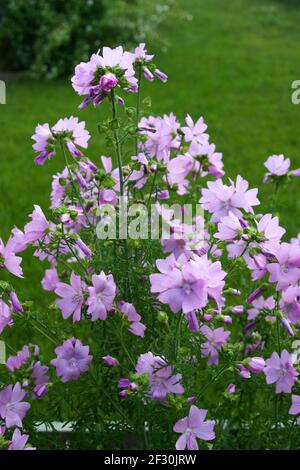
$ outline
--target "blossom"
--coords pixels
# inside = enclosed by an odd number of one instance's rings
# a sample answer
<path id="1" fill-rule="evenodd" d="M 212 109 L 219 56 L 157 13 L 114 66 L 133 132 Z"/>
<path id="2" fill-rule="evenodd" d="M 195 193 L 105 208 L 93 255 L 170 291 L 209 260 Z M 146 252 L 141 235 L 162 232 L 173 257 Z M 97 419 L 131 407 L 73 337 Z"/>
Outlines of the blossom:
<path id="1" fill-rule="evenodd" d="M 72 338 L 63 342 L 61 346 L 57 347 L 55 350 L 57 357 L 51 361 L 51 364 L 56 367 L 56 372 L 57 376 L 62 378 L 62 382 L 65 382 L 73 380 L 78 380 L 81 373 L 87 371 L 92 358 L 89 354 L 89 346 L 83 346 L 79 339 Z"/>
<path id="2" fill-rule="evenodd" d="M 249 364 L 248 365 L 252 373 L 260 373 L 264 372 L 265 365 L 265 361 L 263 358 L 259 357 L 253 357 L 249 360 Z"/>
<path id="3" fill-rule="evenodd" d="M 22 278 L 23 274 L 22 269 L 20 265 L 22 261 L 21 257 L 15 255 L 13 248 L 9 242 L 9 240 L 5 247 L 5 245 L 0 237 L 0 269 L 2 268 L 6 268 L 9 272 L 18 277 Z"/>
<path id="4" fill-rule="evenodd" d="M 236 390 L 236 385 L 232 383 L 231 383 L 227 386 L 226 390 L 229 395 L 234 394 Z"/>
<path id="5" fill-rule="evenodd" d="M 27 361 L 30 357 L 30 352 L 28 346 L 24 346 L 15 356 L 11 356 L 7 359 L 6 364 L 7 369 L 13 372 L 21 368 Z"/>
<path id="6" fill-rule="evenodd" d="M 205 133 L 207 126 L 204 121 L 203 117 L 201 117 L 194 123 L 190 115 L 187 115 L 185 121 L 187 125 L 186 127 L 182 127 L 181 129 L 184 135 L 185 141 L 188 142 L 195 141 L 198 143 L 203 144 L 207 144 L 209 135 Z"/>
<path id="7" fill-rule="evenodd" d="M 56 268 L 52 268 L 45 271 L 45 274 L 41 282 L 42 285 L 44 290 L 50 291 L 54 291 L 56 287 L 59 282 L 58 274 Z"/>
<path id="8" fill-rule="evenodd" d="M 12 307 L 15 313 L 21 313 L 24 311 L 23 307 L 18 298 L 16 292 L 12 291 L 9 292 L 9 297 L 11 304 Z"/>
<path id="9" fill-rule="evenodd" d="M 1 299 L 0 300 L 0 335 L 6 327 L 7 326 L 11 326 L 13 322 L 12 320 L 11 311 L 8 305 Z"/>
<path id="10" fill-rule="evenodd" d="M 289 410 L 289 414 L 291 415 L 295 415 L 300 414 L 300 396 L 292 394 L 292 404 Z M 300 425 L 300 417 L 298 417 L 297 420 L 297 424 Z"/>
<path id="11" fill-rule="evenodd" d="M 80 276 L 72 272 L 70 278 L 70 285 L 60 282 L 56 283 L 55 293 L 61 297 L 61 299 L 57 299 L 56 302 L 62 313 L 63 318 L 66 319 L 73 315 L 73 322 L 80 320 L 81 310 L 84 300 L 82 289 L 82 284 Z"/>
<path id="12" fill-rule="evenodd" d="M 44 238 L 49 229 L 49 223 L 46 218 L 42 210 L 39 205 L 34 205 L 34 210 L 30 216 L 32 221 L 26 224 L 24 228 L 26 243 L 32 243 L 41 240 Z"/>
<path id="13" fill-rule="evenodd" d="M 217 329 L 212 329 L 205 325 L 200 328 L 201 333 L 206 337 L 207 341 L 201 345 L 201 350 L 202 354 L 208 357 L 208 365 L 218 364 L 218 351 L 220 351 L 222 347 L 226 344 L 231 333 L 229 331 L 225 331 L 223 327 L 215 328 Z"/>
<path id="14" fill-rule="evenodd" d="M 277 352 L 274 352 L 269 359 L 266 360 L 266 366 L 264 372 L 266 376 L 266 380 L 267 384 L 271 384 L 276 383 L 276 393 L 290 393 L 293 386 L 296 380 L 296 378 L 299 374 L 293 366 L 293 357 L 289 354 L 287 350 L 283 350 L 280 357 Z"/>
<path id="15" fill-rule="evenodd" d="M 88 62 L 82 62 L 76 66 L 74 75 L 72 78 L 72 86 L 79 96 L 87 96 L 80 106 L 80 110 L 87 106 L 91 101 L 96 106 L 103 102 L 107 93 L 113 88 L 118 86 L 128 91 L 137 92 L 137 81 L 134 75 L 133 63 L 134 59 L 134 55 L 128 52 L 124 52 L 122 47 L 120 46 L 114 49 L 107 47 L 103 47 L 102 51 L 102 55 L 98 54 L 93 54 Z"/>
<path id="16" fill-rule="evenodd" d="M 290 285 L 295 285 L 300 278 L 300 247 L 294 244 L 285 243 L 282 243 L 274 250 L 275 260 L 267 265 L 267 269 L 270 274 L 269 278 L 270 282 L 277 282 L 276 290 L 280 290 L 285 289 Z"/>
<path id="17" fill-rule="evenodd" d="M 92 275 L 92 281 L 93 287 L 88 288 L 89 292 L 89 296 L 87 300 L 88 312 L 91 316 L 93 322 L 99 319 L 104 320 L 107 318 L 107 312 L 112 309 L 112 304 L 114 300 L 116 293 L 116 286 L 112 274 L 106 275 L 103 271 L 98 275 Z"/>
<path id="18" fill-rule="evenodd" d="M 208 210 L 212 215 L 211 220 L 212 222 L 216 222 L 220 221 L 221 217 L 228 215 L 230 211 L 236 216 L 240 218 L 242 215 L 241 208 L 246 212 L 254 213 L 252 207 L 259 204 L 259 200 L 257 198 L 258 189 L 248 189 L 249 183 L 240 176 L 237 176 L 236 183 L 231 182 L 230 186 L 223 184 L 222 180 L 218 179 L 217 181 L 211 181 L 207 183 L 208 188 L 202 189 L 202 196 L 200 200 L 204 209 Z"/>
<path id="19" fill-rule="evenodd" d="M 85 122 L 79 122 L 78 118 L 72 116 L 68 118 L 63 118 L 58 121 L 52 128 L 52 130 L 57 139 L 62 139 L 64 143 L 70 152 L 76 157 L 81 157 L 82 155 L 81 151 L 76 147 L 79 146 L 83 148 L 88 148 L 88 141 L 90 138 L 90 134 L 85 128 Z"/>
<path id="20" fill-rule="evenodd" d="M 150 275 L 151 292 L 158 293 L 158 299 L 163 303 L 169 305 L 174 314 L 181 310 L 185 313 L 204 307 L 208 301 L 208 296 L 212 297 L 219 305 L 223 304 L 221 295 L 224 284 L 223 280 L 226 274 L 221 268 L 221 264 L 218 262 L 213 263 L 205 256 L 200 257 L 195 254 L 192 259 L 179 258 L 174 266 L 169 272 L 165 272 L 165 268 L 160 259 L 156 264 L 161 273 Z"/>
<path id="21" fill-rule="evenodd" d="M 242 223 L 238 217 L 237 217 L 230 211 L 228 215 L 221 218 L 218 224 L 218 232 L 214 236 L 218 239 L 225 241 L 231 241 L 235 239 L 243 234 L 243 230 L 245 227 L 245 223 Z"/>
<path id="22" fill-rule="evenodd" d="M 269 171 L 269 172 L 265 174 L 264 181 L 266 183 L 270 176 L 282 176 L 287 174 L 289 170 L 290 166 L 290 160 L 288 157 L 286 160 L 283 154 L 280 155 L 273 155 L 269 157 L 268 158 L 264 164 L 264 165 Z"/>
<path id="23" fill-rule="evenodd" d="M 118 360 L 115 358 L 109 355 L 105 355 L 107 356 L 103 356 L 102 359 L 105 364 L 112 367 L 117 365 L 118 364 Z"/>
<path id="24" fill-rule="evenodd" d="M 12 440 L 11 440 L 9 445 L 8 450 L 12 451 L 27 450 L 35 450 L 35 448 L 27 447 L 25 447 L 29 438 L 29 436 L 25 434 L 21 434 L 20 430 L 16 427 L 12 436 Z"/>
<path id="25" fill-rule="evenodd" d="M 141 317 L 136 311 L 135 306 L 130 303 L 124 301 L 120 301 L 118 304 L 118 308 L 124 315 L 130 323 L 129 331 L 137 336 L 144 337 L 144 332 L 146 328 L 146 326 L 140 322 L 141 318 Z"/>
<path id="26" fill-rule="evenodd" d="M 48 123 L 42 125 L 38 124 L 35 130 L 35 134 L 31 138 L 36 142 L 33 144 L 33 148 L 37 153 L 38 151 L 38 155 L 35 159 L 35 163 L 39 165 L 43 165 L 46 159 L 50 159 L 56 154 L 55 147 L 55 139 Z"/>
<path id="27" fill-rule="evenodd" d="M 0 391 L 0 414 L 1 418 L 5 420 L 6 427 L 18 426 L 16 427 L 22 427 L 22 421 L 25 416 L 31 405 L 29 403 L 22 401 L 25 397 L 26 393 L 21 387 L 20 383 L 18 381 L 14 386 L 10 384 Z"/>
<path id="28" fill-rule="evenodd" d="M 286 290 L 282 292 L 282 297 L 280 302 L 280 306 L 283 311 L 287 314 L 289 320 L 294 324 L 300 323 L 300 286 L 289 286 Z"/>
<path id="29" fill-rule="evenodd" d="M 252 320 L 256 318 L 263 310 L 273 310 L 275 307 L 275 301 L 272 295 L 270 297 L 266 299 L 265 300 L 263 296 L 260 296 L 252 301 L 252 308 L 248 309 L 248 315 L 247 320 Z"/>
<path id="30" fill-rule="evenodd" d="M 136 367 L 137 374 L 148 374 L 149 378 L 149 395 L 155 400 L 164 401 L 168 393 L 180 394 L 184 394 L 184 389 L 180 382 L 182 378 L 181 374 L 174 374 L 174 367 L 168 365 L 164 358 L 159 356 L 154 356 L 152 352 L 140 354 Z"/>
<path id="31" fill-rule="evenodd" d="M 197 438 L 205 441 L 209 441 L 215 439 L 215 435 L 214 431 L 215 421 L 209 420 L 205 421 L 206 416 L 208 411 L 204 409 L 200 409 L 196 406 L 192 405 L 189 412 L 189 415 L 186 417 L 177 421 L 173 428 L 174 432 L 182 434 L 176 443 L 176 450 L 182 450 L 186 449 L 191 450 L 197 450 L 199 449 L 197 441 Z"/>

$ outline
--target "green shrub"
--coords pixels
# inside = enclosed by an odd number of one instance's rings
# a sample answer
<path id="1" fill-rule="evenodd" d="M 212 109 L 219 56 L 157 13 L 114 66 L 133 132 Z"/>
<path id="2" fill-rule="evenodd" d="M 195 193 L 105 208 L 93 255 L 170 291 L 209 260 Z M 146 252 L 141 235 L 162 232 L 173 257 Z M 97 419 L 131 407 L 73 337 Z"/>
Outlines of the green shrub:
<path id="1" fill-rule="evenodd" d="M 77 62 L 99 48 L 105 43 L 111 45 L 122 43 L 128 46 L 134 43 L 148 39 L 158 38 L 158 26 L 170 12 L 175 0 L 67 0 L 49 0 L 45 1 L 35 0 L 0 0 L 0 51 L 2 66 L 5 70 L 20 71 L 28 71 L 36 77 L 52 78 L 70 73 Z"/>

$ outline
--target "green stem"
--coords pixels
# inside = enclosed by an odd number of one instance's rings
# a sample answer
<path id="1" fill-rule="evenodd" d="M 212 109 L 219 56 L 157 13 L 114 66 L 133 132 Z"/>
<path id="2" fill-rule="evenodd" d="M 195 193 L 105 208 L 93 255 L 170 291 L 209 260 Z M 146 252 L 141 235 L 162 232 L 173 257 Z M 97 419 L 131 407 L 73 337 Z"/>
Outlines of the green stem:
<path id="1" fill-rule="evenodd" d="M 124 193 L 124 182 L 123 175 L 122 162 L 122 158 L 120 142 L 118 136 L 118 130 L 114 128 L 113 133 L 115 144 L 116 155 L 117 159 L 119 172 L 120 186 L 120 193 L 122 197 Z M 113 87 L 111 90 L 111 92 L 112 114 L 113 120 L 117 120 L 117 112 L 116 107 L 115 92 Z"/>
<path id="2" fill-rule="evenodd" d="M 138 127 L 140 116 L 140 108 L 141 94 L 140 89 L 141 91 L 142 72 L 142 68 L 143 67 L 139 66 L 138 73 L 138 88 L 136 106 L 136 132 L 138 133 Z M 138 155 L 138 134 L 136 136 L 135 143 L 136 151 L 136 155 Z"/>
<path id="3" fill-rule="evenodd" d="M 200 391 L 198 395 L 198 398 L 202 397 L 201 396 L 207 388 L 215 382 L 218 378 L 221 375 L 228 369 L 229 365 L 227 364 L 225 365 L 224 365 L 212 379 L 212 380 L 205 385 Z"/>

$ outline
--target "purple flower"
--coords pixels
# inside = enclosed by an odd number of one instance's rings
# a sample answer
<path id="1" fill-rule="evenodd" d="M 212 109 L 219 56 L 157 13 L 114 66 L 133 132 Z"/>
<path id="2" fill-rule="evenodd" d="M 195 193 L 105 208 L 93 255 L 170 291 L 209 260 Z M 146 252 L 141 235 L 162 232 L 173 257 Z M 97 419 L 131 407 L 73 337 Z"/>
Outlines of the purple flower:
<path id="1" fill-rule="evenodd" d="M 244 227 L 238 217 L 236 217 L 230 210 L 228 216 L 221 217 L 220 221 L 218 224 L 218 232 L 214 235 L 217 239 L 225 241 L 231 241 L 241 237 L 243 235 L 243 231 Z"/>
<path id="2" fill-rule="evenodd" d="M 19 369 L 27 362 L 31 355 L 28 346 L 24 346 L 15 356 L 11 356 L 7 359 L 6 364 L 7 369 L 13 372 Z"/>
<path id="3" fill-rule="evenodd" d="M 130 303 L 124 301 L 120 301 L 118 304 L 118 309 L 122 312 L 129 322 L 130 324 L 129 328 L 128 328 L 130 332 L 137 336 L 144 337 L 144 333 L 146 328 L 146 326 L 140 322 L 141 318 L 141 317 L 136 311 L 135 306 Z"/>
<path id="4" fill-rule="evenodd" d="M 222 304 L 222 297 L 221 295 L 224 284 L 223 280 L 226 274 L 221 268 L 221 264 L 218 262 L 213 263 L 205 256 L 200 257 L 195 255 L 188 262 L 185 257 L 179 258 L 173 268 L 166 272 L 162 260 L 157 260 L 157 266 L 162 274 L 150 274 L 151 292 L 159 294 L 158 299 L 164 304 L 168 304 L 173 312 L 176 313 L 181 310 L 186 314 L 194 310 L 205 307 L 208 301 L 208 296 L 214 299 L 218 304 Z M 171 258 L 172 254 L 167 260 Z"/>
<path id="5" fill-rule="evenodd" d="M 226 332 L 222 326 L 214 330 L 205 325 L 200 328 L 201 333 L 206 337 L 207 341 L 201 345 L 201 352 L 203 355 L 208 357 L 208 365 L 218 364 L 218 351 L 220 351 L 222 347 L 226 344 L 231 333 L 227 331 Z"/>
<path id="6" fill-rule="evenodd" d="M 22 313 L 24 310 L 21 303 L 20 302 L 17 296 L 16 292 L 12 291 L 10 291 L 9 296 L 12 307 L 15 313 Z"/>
<path id="7" fill-rule="evenodd" d="M 69 118 L 63 118 L 58 121 L 52 128 L 53 133 L 55 134 L 56 138 L 62 138 L 69 151 L 76 157 L 81 157 L 82 155 L 81 151 L 77 149 L 77 145 L 83 148 L 88 148 L 88 141 L 90 138 L 90 134 L 85 128 L 85 122 L 79 122 L 78 118 L 72 116 Z"/>
<path id="8" fill-rule="evenodd" d="M 235 393 L 236 388 L 235 384 L 231 383 L 227 386 L 226 392 L 227 391 L 229 395 L 230 393 L 230 395 Z"/>
<path id="9" fill-rule="evenodd" d="M 0 237 L 0 269 L 2 268 L 6 268 L 9 272 L 18 277 L 22 278 L 23 274 L 22 269 L 20 265 L 22 261 L 21 257 L 16 256 L 12 246 L 11 247 L 10 239 L 5 247 L 4 243 Z"/>
<path id="10" fill-rule="evenodd" d="M 189 412 L 189 415 L 186 417 L 177 421 L 173 428 L 174 432 L 182 434 L 176 443 L 176 449 L 179 450 L 197 450 L 199 449 L 197 441 L 197 438 L 205 441 L 209 441 L 215 439 L 215 435 L 214 431 L 215 421 L 210 420 L 206 421 L 205 420 L 207 414 L 207 410 L 203 409 L 199 409 L 196 405 L 192 405 Z"/>
<path id="11" fill-rule="evenodd" d="M 13 322 L 11 315 L 11 311 L 7 304 L 1 299 L 0 300 L 0 335 L 6 327 L 6 326 L 10 326 L 14 323 Z"/>
<path id="12" fill-rule="evenodd" d="M 27 442 L 29 438 L 29 436 L 25 434 L 22 435 L 19 429 L 15 429 L 14 433 L 13 434 L 12 439 L 9 445 L 8 450 L 12 451 L 29 450 L 35 450 L 35 448 L 27 447 L 25 448 Z"/>
<path id="13" fill-rule="evenodd" d="M 300 323 L 300 286 L 290 286 L 284 291 L 283 291 L 281 300 L 280 305 L 281 309 L 287 314 L 289 320 L 294 324 Z"/>
<path id="14" fill-rule="evenodd" d="M 198 143 L 203 144 L 203 145 L 208 143 L 209 136 L 205 132 L 207 128 L 207 126 L 205 122 L 204 121 L 203 117 L 201 117 L 194 123 L 190 115 L 187 115 L 186 119 L 185 119 L 187 126 L 188 127 L 182 127 L 181 129 L 184 134 L 185 141 L 188 142 L 195 141 Z"/>
<path id="15" fill-rule="evenodd" d="M 253 308 L 251 308 L 247 311 L 248 313 L 247 319 L 249 320 L 253 320 L 254 319 L 260 314 L 262 310 L 273 310 L 275 307 L 275 301 L 272 295 L 270 297 L 266 299 L 265 300 L 263 296 L 259 296 L 261 297 L 255 298 L 252 302 Z"/>
<path id="16" fill-rule="evenodd" d="M 57 285 L 59 282 L 58 274 L 56 268 L 53 268 L 46 270 L 45 273 L 43 280 L 41 282 L 42 285 L 44 290 L 49 291 L 55 291 L 55 289 Z"/>
<path id="17" fill-rule="evenodd" d="M 280 357 L 275 351 L 270 358 L 266 360 L 266 366 L 264 372 L 266 376 L 266 380 L 267 384 L 271 384 L 276 383 L 276 393 L 291 393 L 292 388 L 296 381 L 296 378 L 299 374 L 293 366 L 293 357 L 289 354 L 287 350 L 283 350 Z"/>
<path id="18" fill-rule="evenodd" d="M 289 410 L 289 414 L 291 415 L 295 415 L 300 414 L 300 396 L 298 395 L 292 395 L 292 404 Z M 297 420 L 297 424 L 300 425 L 300 417 L 298 417 Z"/>
<path id="19" fill-rule="evenodd" d="M 109 355 L 105 355 L 107 356 L 103 356 L 102 359 L 105 364 L 111 367 L 113 367 L 117 365 L 118 364 L 118 360 L 115 358 Z"/>
<path id="20" fill-rule="evenodd" d="M 43 165 L 46 159 L 50 159 L 56 154 L 55 147 L 55 139 L 51 130 L 48 123 L 42 125 L 38 124 L 35 130 L 35 134 L 31 138 L 36 142 L 33 145 L 33 149 L 39 154 L 35 159 L 35 163 L 39 165 Z"/>
<path id="21" fill-rule="evenodd" d="M 156 68 L 154 71 L 154 75 L 161 81 L 164 83 L 166 83 L 168 79 L 168 76 L 163 72 Z"/>
<path id="22" fill-rule="evenodd" d="M 89 346 L 83 346 L 79 339 L 71 338 L 71 339 L 64 341 L 62 345 L 56 348 L 55 351 L 57 358 L 52 360 L 50 363 L 56 367 L 56 372 L 57 376 L 62 378 L 62 382 L 73 381 L 78 379 L 81 373 L 87 371 L 92 358 L 89 354 Z"/>
<path id="23" fill-rule="evenodd" d="M 136 367 L 137 374 L 148 374 L 150 383 L 149 394 L 154 400 L 164 401 L 169 393 L 180 394 L 184 394 L 184 389 L 180 382 L 182 378 L 181 374 L 174 374 L 174 367 L 167 364 L 164 358 L 158 356 L 154 356 L 151 351 L 140 355 Z"/>
<path id="24" fill-rule="evenodd" d="M 41 240 L 45 237 L 46 234 L 49 229 L 49 223 L 39 205 L 34 205 L 34 210 L 30 216 L 32 221 L 26 224 L 24 228 L 26 243 L 32 243 L 36 241 Z"/>
<path id="25" fill-rule="evenodd" d="M 269 157 L 264 164 L 264 165 L 269 171 L 269 172 L 265 174 L 264 181 L 266 183 L 269 178 L 269 177 L 274 175 L 277 176 L 282 176 L 288 173 L 290 166 L 290 160 L 289 158 L 285 159 L 284 155 L 280 154 L 282 155 L 274 155 Z"/>
<path id="26" fill-rule="evenodd" d="M 259 357 L 252 357 L 249 362 L 249 367 L 252 373 L 260 373 L 264 372 L 265 364 L 265 362 L 263 358 Z"/>
<path id="27" fill-rule="evenodd" d="M 202 204 L 204 209 L 208 210 L 212 215 L 211 220 L 214 222 L 219 222 L 221 218 L 229 214 L 230 210 L 237 218 L 242 218 L 242 213 L 240 209 L 242 209 L 247 212 L 253 213 L 252 205 L 253 206 L 259 205 L 259 201 L 257 198 L 258 189 L 248 189 L 249 183 L 240 176 L 237 176 L 236 183 L 232 182 L 230 186 L 223 184 L 222 180 L 219 180 L 207 183 L 208 189 L 202 189 L 202 197 L 200 201 Z"/>
<path id="28" fill-rule="evenodd" d="M 72 85 L 75 91 L 81 96 L 86 96 L 80 107 L 81 110 L 91 102 L 96 106 L 103 102 L 107 93 L 114 87 L 119 86 L 128 91 L 137 92 L 137 81 L 134 75 L 133 63 L 134 59 L 134 55 L 128 52 L 124 52 L 122 47 L 120 46 L 114 49 L 107 47 L 103 47 L 102 52 L 102 56 L 99 54 L 93 54 L 88 62 L 82 62 L 76 66 L 74 75 L 72 78 Z"/>
<path id="29" fill-rule="evenodd" d="M 55 289 L 55 293 L 61 297 L 61 299 L 57 299 L 56 302 L 62 313 L 64 319 L 66 319 L 73 315 L 73 322 L 80 320 L 81 313 L 81 309 L 84 301 L 82 290 L 82 285 L 81 278 L 72 271 L 70 279 L 70 285 L 60 282 L 58 282 Z"/>
<path id="30" fill-rule="evenodd" d="M 22 401 L 25 397 L 26 393 L 21 387 L 20 383 L 18 381 L 14 386 L 10 384 L 6 387 L 0 392 L 0 414 L 1 418 L 5 420 L 6 427 L 14 427 L 12 426 L 22 427 L 22 421 L 31 405 L 29 403 Z"/>
<path id="31" fill-rule="evenodd" d="M 99 84 L 103 91 L 107 93 L 108 92 L 113 88 L 117 86 L 118 82 L 118 80 L 114 74 L 109 72 L 102 76 L 101 76 Z"/>
<path id="32" fill-rule="evenodd" d="M 91 257 L 93 254 L 89 247 L 85 244 L 82 239 L 78 237 L 75 242 L 75 244 L 79 250 L 83 253 L 83 255 L 87 257 Z"/>
<path id="33" fill-rule="evenodd" d="M 107 312 L 112 309 L 112 304 L 114 300 L 116 293 L 116 286 L 112 274 L 106 275 L 103 271 L 98 275 L 92 275 L 92 281 L 93 287 L 88 288 L 89 292 L 89 296 L 87 300 L 88 310 L 88 314 L 92 315 L 92 321 L 95 321 L 99 319 L 104 320 L 107 318 Z"/>
<path id="34" fill-rule="evenodd" d="M 276 261 L 272 262 L 267 265 L 267 269 L 270 274 L 269 278 L 270 282 L 277 282 L 276 290 L 281 290 L 285 289 L 291 285 L 296 285 L 300 277 L 300 247 L 293 244 L 285 243 L 281 243 L 274 252 L 275 258 L 276 256 Z"/>

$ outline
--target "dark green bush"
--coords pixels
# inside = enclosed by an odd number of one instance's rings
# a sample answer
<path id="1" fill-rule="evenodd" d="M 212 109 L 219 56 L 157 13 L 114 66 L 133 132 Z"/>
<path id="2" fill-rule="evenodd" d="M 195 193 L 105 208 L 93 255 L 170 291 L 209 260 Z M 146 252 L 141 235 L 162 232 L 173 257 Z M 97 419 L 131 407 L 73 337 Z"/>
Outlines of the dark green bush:
<path id="1" fill-rule="evenodd" d="M 122 43 L 128 46 L 139 41 L 157 38 L 157 28 L 159 24 L 168 15 L 175 0 L 45 0 L 0 0 L 0 54 L 3 69 L 13 71 L 30 71 L 34 76 L 50 78 L 70 73 L 77 62 L 83 60 L 106 43 L 110 45 Z"/>

